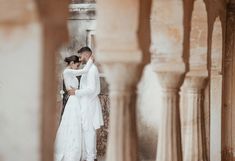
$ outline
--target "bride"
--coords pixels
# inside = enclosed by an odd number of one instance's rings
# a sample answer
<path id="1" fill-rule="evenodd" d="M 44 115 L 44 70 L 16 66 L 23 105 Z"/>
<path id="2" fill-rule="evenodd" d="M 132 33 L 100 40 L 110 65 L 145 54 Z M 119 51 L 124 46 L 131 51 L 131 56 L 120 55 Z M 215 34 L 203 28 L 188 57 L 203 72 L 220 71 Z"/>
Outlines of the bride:
<path id="1" fill-rule="evenodd" d="M 81 115 L 79 102 L 78 97 L 74 96 L 70 96 L 65 107 L 63 115 L 56 135 L 55 146 L 55 161 L 80 161 L 82 153 L 81 148 L 82 150 L 82 146 L 81 121 Z M 83 69 L 77 70 L 78 67 L 80 63 L 79 58 L 78 56 L 74 55 L 67 57 L 63 60 L 67 63 L 67 68 L 64 70 L 63 75 L 64 80 L 65 84 L 67 90 L 74 88 L 78 88 L 79 82 L 78 84 L 78 79 L 75 77 L 81 75 L 87 72 L 91 66 L 93 62 L 93 58 L 90 58 L 90 59 L 87 63 Z"/>

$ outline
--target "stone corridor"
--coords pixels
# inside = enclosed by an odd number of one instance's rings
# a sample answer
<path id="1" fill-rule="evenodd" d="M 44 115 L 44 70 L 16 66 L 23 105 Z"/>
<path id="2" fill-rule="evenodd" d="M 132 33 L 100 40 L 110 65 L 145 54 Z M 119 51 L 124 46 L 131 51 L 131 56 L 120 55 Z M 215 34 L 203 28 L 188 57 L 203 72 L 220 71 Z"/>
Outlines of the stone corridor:
<path id="1" fill-rule="evenodd" d="M 0 161 L 53 161 L 54 141 L 57 125 L 57 115 L 60 109 L 59 91 L 61 83 L 59 75 L 64 66 L 61 61 L 64 57 L 73 54 L 80 46 L 89 45 L 95 52 L 95 58 L 99 66 L 102 80 L 102 92 L 100 96 L 107 119 L 107 125 L 100 134 L 99 138 L 104 139 L 99 145 L 100 155 L 108 161 L 235 161 L 235 155 L 235 87 L 235 0 L 104 0 L 100 1 L 88 0 L 74 0 L 70 1 L 60 0 L 1 0 L 0 5 L 0 124 Z"/>

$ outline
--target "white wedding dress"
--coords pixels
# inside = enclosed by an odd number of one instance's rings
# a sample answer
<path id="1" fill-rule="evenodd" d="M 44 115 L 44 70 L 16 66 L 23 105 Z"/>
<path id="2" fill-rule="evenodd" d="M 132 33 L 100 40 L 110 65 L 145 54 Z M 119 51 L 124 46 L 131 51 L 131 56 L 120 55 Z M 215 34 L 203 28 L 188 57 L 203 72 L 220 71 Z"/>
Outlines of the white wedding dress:
<path id="1" fill-rule="evenodd" d="M 82 143 L 81 122 L 82 120 L 80 103 L 79 102 L 79 98 L 76 96 L 70 96 L 65 107 L 63 115 L 57 133 L 55 143 L 55 151 L 54 160 L 57 161 L 80 161 L 82 157 Z M 71 89 L 71 87 L 76 88 L 78 88 L 78 79 L 75 77 L 81 75 L 87 72 L 93 63 L 92 60 L 89 60 L 83 69 L 79 70 L 74 70 L 66 68 L 63 73 L 64 80 L 66 88 L 67 89 Z"/>

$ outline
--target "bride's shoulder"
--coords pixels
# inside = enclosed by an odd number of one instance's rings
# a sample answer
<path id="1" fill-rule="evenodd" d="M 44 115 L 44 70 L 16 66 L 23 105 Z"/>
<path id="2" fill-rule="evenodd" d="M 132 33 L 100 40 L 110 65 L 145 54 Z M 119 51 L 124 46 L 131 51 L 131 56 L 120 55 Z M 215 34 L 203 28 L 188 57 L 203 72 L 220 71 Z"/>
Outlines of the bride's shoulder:
<path id="1" fill-rule="evenodd" d="M 63 75 L 69 74 L 69 69 L 67 68 L 65 68 L 63 72 Z"/>

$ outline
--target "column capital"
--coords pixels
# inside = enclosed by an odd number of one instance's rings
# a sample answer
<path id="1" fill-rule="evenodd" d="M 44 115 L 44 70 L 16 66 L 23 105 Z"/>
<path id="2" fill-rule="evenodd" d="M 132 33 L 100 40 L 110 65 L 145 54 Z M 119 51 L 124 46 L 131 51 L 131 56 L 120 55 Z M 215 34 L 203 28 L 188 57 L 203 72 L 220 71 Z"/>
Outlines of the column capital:
<path id="1" fill-rule="evenodd" d="M 192 71 L 192 72 L 187 73 L 185 77 L 184 85 L 182 87 L 183 90 L 188 90 L 193 92 L 194 91 L 200 91 L 205 88 L 207 81 L 208 76 L 208 72 L 207 71 L 203 71 L 197 72 Z"/>
<path id="2" fill-rule="evenodd" d="M 180 87 L 182 83 L 184 74 L 183 72 L 169 71 L 165 72 L 167 71 L 156 71 L 156 73 L 158 77 L 158 79 L 162 88 L 165 89 L 173 89 L 178 90 Z"/>
<path id="3" fill-rule="evenodd" d="M 183 61 L 175 63 L 168 61 L 170 62 L 160 62 L 159 60 L 155 60 L 154 63 L 152 61 L 152 66 L 154 71 L 157 75 L 161 86 L 163 87 L 161 88 L 175 89 L 179 89 L 183 81 L 183 79 L 185 71 L 185 65 Z M 156 62 L 159 61 L 158 63 Z"/>
<path id="4" fill-rule="evenodd" d="M 124 62 L 110 62 L 108 63 L 104 63 L 102 64 L 102 68 L 104 72 L 104 74 L 110 86 L 109 88 L 111 93 L 116 91 L 117 92 L 124 93 L 128 91 L 133 91 L 130 89 L 134 89 L 137 82 L 138 82 L 140 75 L 140 64 L 131 62 L 130 63 Z"/>

